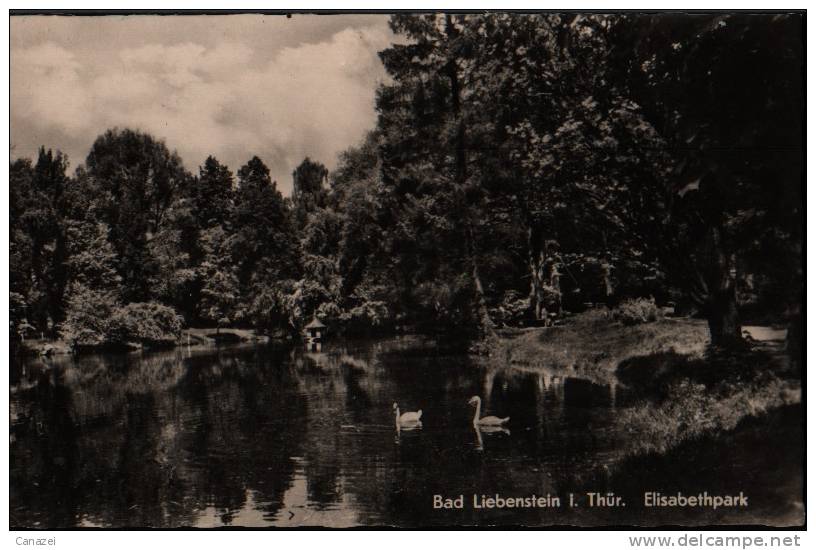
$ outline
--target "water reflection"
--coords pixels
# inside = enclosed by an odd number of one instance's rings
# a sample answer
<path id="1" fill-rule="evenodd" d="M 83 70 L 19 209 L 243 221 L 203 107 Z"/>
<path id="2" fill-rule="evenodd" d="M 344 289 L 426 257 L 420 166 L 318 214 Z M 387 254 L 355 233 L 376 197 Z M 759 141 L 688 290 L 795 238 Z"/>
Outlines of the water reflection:
<path id="1" fill-rule="evenodd" d="M 525 372 L 481 364 L 470 358 L 407 353 L 417 344 L 409 339 L 325 346 L 321 353 L 253 346 L 203 350 L 188 347 L 171 352 L 34 360 L 12 364 L 10 403 L 11 431 L 11 527 L 137 526 L 148 527 L 423 525 L 470 524 L 601 524 L 631 520 L 632 516 L 576 515 L 568 510 L 440 511 L 431 508 L 432 495 L 487 494 L 565 496 L 625 452 L 625 436 L 615 427 L 615 408 L 632 405 L 627 389 L 547 372 Z M 474 428 L 468 397 L 482 394 L 484 411 L 512 418 L 508 426 Z M 395 429 L 392 402 L 423 410 L 422 429 Z"/>

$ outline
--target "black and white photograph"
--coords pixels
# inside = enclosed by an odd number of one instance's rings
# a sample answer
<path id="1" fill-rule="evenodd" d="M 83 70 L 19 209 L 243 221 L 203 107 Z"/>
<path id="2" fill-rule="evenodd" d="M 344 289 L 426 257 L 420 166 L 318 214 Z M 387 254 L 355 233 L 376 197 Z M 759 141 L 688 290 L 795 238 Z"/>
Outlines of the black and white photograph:
<path id="1" fill-rule="evenodd" d="M 9 11 L 8 315 L 9 417 L 8 525 L 11 531 L 267 528 L 492 529 L 805 529 L 805 336 L 805 11 L 246 11 L 154 12 Z"/>

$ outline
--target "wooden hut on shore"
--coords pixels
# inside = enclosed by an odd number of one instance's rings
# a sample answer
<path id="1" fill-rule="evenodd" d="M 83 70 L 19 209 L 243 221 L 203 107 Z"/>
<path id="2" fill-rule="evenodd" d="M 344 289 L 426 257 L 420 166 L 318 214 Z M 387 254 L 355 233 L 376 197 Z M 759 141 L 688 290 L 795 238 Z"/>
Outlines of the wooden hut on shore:
<path id="1" fill-rule="evenodd" d="M 314 316 L 311 322 L 304 327 L 304 337 L 307 349 L 311 351 L 320 351 L 323 337 L 325 333 L 326 326 L 315 316 Z"/>

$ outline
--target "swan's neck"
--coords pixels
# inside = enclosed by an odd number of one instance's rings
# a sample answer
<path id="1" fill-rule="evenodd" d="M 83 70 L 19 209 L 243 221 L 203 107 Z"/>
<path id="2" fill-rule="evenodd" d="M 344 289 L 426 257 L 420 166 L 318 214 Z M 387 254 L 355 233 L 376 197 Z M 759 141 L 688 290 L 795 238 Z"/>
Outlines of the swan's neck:
<path id="1" fill-rule="evenodd" d="M 478 424 L 479 418 L 480 420 L 481 400 L 477 397 L 476 404 L 476 408 L 474 416 L 473 421 L 474 424 Z"/>
<path id="2" fill-rule="evenodd" d="M 397 425 L 399 425 L 400 415 L 400 411 L 398 406 L 395 410 L 395 421 Z"/>

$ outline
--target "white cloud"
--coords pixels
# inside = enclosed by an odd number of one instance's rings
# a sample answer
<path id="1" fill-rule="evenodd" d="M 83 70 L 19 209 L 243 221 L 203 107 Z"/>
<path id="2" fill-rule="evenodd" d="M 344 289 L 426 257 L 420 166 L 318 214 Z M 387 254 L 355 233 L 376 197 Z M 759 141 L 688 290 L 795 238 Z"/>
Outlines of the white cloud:
<path id="1" fill-rule="evenodd" d="M 95 136 L 112 126 L 140 128 L 166 140 L 169 146 L 178 150 L 189 169 L 194 169 L 211 153 L 230 165 L 234 172 L 255 153 L 265 160 L 284 191 L 291 187 L 291 171 L 307 155 L 333 167 L 338 152 L 358 142 L 375 121 L 373 101 L 376 85 L 384 73 L 376 53 L 388 45 L 390 35 L 383 26 L 341 30 L 324 42 L 287 47 L 271 53 L 257 50 L 245 43 L 225 42 L 208 47 L 190 42 L 174 45 L 148 44 L 111 53 L 101 62 L 87 64 L 66 48 L 50 43 L 12 51 L 11 100 L 15 134 L 47 135 L 49 130 L 91 144 Z M 46 145 L 60 148 L 59 142 Z"/>
<path id="2" fill-rule="evenodd" d="M 52 125 L 63 131 L 72 132 L 82 131 L 88 121 L 85 114 L 88 108 L 89 98 L 84 88 L 80 63 L 71 52 L 53 43 L 46 43 L 32 48 L 11 52 L 11 107 L 14 114 L 42 125 Z"/>

